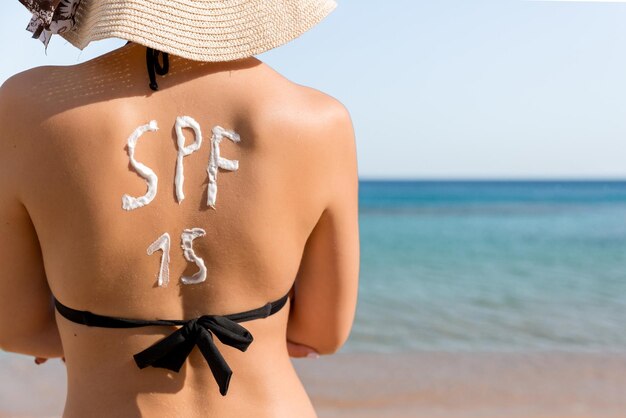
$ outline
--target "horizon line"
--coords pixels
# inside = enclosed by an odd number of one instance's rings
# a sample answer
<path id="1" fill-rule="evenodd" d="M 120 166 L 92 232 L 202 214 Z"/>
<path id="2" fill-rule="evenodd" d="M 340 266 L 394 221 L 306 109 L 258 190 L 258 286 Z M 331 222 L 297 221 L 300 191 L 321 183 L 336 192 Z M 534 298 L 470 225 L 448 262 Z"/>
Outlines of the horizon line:
<path id="1" fill-rule="evenodd" d="M 597 177 L 417 177 L 389 177 L 359 176 L 358 181 L 386 182 L 401 182 L 405 181 L 410 182 L 496 182 L 587 182 L 591 183 L 596 182 L 626 182 L 626 176 L 622 177 L 607 177 L 603 178 Z"/>

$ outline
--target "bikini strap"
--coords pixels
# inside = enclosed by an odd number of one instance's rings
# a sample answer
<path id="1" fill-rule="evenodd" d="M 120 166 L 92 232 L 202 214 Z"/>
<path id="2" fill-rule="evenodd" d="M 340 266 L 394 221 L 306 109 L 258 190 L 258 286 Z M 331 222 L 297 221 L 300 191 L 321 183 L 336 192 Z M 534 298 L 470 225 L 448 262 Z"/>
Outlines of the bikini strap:
<path id="1" fill-rule="evenodd" d="M 193 348 L 197 345 L 208 364 L 223 396 L 227 394 L 232 371 L 219 351 L 213 339 L 213 334 L 223 343 L 244 352 L 253 341 L 252 333 L 238 323 L 259 318 L 264 318 L 277 312 L 286 304 L 289 293 L 277 300 L 268 303 L 262 307 L 239 313 L 226 315 L 205 315 L 189 320 L 157 320 L 151 321 L 103 316 L 86 311 L 75 310 L 64 305 L 55 298 L 55 305 L 60 314 L 71 321 L 89 326 L 116 328 L 130 328 L 155 325 L 181 325 L 181 327 L 149 347 L 133 356 L 137 366 L 141 369 L 151 366 L 179 372 Z"/>
<path id="2" fill-rule="evenodd" d="M 117 328 L 132 328 L 148 326 L 160 326 L 183 325 L 191 320 L 177 320 L 167 319 L 147 320 L 118 317 L 105 316 L 86 311 L 77 310 L 62 304 L 55 296 L 54 300 L 55 306 L 61 315 L 70 321 L 84 325 L 96 327 Z M 280 310 L 286 304 L 289 294 L 289 292 L 280 298 L 261 307 L 238 313 L 223 315 L 224 317 L 237 322 L 241 322 L 263 318 L 272 315 Z"/>

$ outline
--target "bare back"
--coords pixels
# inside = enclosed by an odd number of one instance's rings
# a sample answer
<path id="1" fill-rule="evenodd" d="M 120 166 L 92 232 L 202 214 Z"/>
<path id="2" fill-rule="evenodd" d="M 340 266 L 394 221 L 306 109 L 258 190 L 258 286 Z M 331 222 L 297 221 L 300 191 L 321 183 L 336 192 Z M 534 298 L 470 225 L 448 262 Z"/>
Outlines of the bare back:
<path id="1" fill-rule="evenodd" d="M 50 291 L 65 305 L 105 315 L 149 319 L 185 319 L 207 314 L 227 314 L 257 308 L 286 294 L 294 285 L 309 238 L 333 196 L 332 176 L 338 173 L 335 167 L 337 148 L 329 134 L 343 108 L 335 100 L 315 90 L 294 84 L 254 58 L 225 63 L 198 63 L 170 56 L 170 74 L 158 78 L 159 92 L 148 90 L 144 46 L 131 44 L 89 62 L 69 67 L 47 67 L 31 77 L 31 91 L 39 95 L 36 112 L 41 122 L 39 135 L 21 143 L 24 160 L 14 170 L 22 191 L 21 198 L 37 232 Z M 255 338 L 246 352 L 216 343 L 234 372 L 227 397 L 221 396 L 208 366 L 196 348 L 179 374 L 156 368 L 137 369 L 132 356 L 173 331 L 167 327 L 150 327 L 125 330 L 87 327 L 56 316 L 67 362 L 69 385 L 65 417 L 103 416 L 268 417 L 315 417 L 315 413 L 289 359 L 286 346 L 289 316 L 294 314 L 290 301 L 279 312 L 267 318 L 242 323 Z M 159 130 L 145 133 L 137 140 L 134 158 L 156 173 L 159 182 L 154 200 L 134 210 L 122 209 L 122 195 L 143 196 L 148 185 L 129 162 L 127 139 L 137 128 L 155 120 Z M 199 123 L 204 141 L 198 150 L 183 158 L 185 200 L 176 199 L 175 182 L 178 150 L 175 123 L 178 116 L 189 116 Z M 208 175 L 212 130 L 216 126 L 238 133 L 241 141 L 221 140 L 221 157 L 239 161 L 237 170 L 218 170 L 215 209 L 207 205 Z M 206 263 L 207 279 L 197 284 L 182 284 L 179 278 L 197 273 L 199 267 L 185 259 L 180 241 L 183 230 L 201 227 L 207 234 L 193 240 L 193 251 Z M 157 285 L 162 252 L 147 255 L 147 248 L 166 231 L 171 238 L 168 286 Z M 339 297 L 354 301 L 344 309 L 354 311 L 356 282 Z M 194 131 L 185 127 L 186 146 L 194 141 Z"/>

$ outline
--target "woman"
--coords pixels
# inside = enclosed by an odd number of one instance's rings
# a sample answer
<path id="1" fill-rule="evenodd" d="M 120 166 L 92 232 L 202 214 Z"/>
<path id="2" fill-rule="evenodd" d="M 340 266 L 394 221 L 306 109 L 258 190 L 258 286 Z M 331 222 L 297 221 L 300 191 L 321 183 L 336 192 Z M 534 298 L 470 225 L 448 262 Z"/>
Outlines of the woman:
<path id="1" fill-rule="evenodd" d="M 335 98 L 289 81 L 252 55 L 279 46 L 313 26 L 336 7 L 332 0 L 169 1 L 163 0 L 22 0 L 35 15 L 28 29 L 46 44 L 55 32 L 82 50 L 91 40 L 116 37 L 129 41 L 125 46 L 85 63 L 66 67 L 38 67 L 11 77 L 0 90 L 0 347 L 4 350 L 44 358 L 64 357 L 67 366 L 68 388 L 64 417 L 313 417 L 317 416 L 289 359 L 312 350 L 322 355 L 335 353 L 347 340 L 354 318 L 358 284 L 357 167 L 354 134 L 348 111 Z"/>

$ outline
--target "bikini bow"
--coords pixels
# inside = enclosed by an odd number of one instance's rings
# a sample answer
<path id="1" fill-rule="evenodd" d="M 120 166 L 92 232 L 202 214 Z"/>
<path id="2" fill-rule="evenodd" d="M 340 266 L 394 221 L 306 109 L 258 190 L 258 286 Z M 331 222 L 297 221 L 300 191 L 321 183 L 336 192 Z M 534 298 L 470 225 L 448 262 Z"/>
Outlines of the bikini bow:
<path id="1" fill-rule="evenodd" d="M 149 366 L 168 369 L 178 373 L 194 347 L 197 345 L 208 364 L 223 396 L 227 394 L 232 371 L 217 348 L 213 339 L 213 333 L 223 343 L 244 352 L 253 341 L 253 337 L 248 330 L 231 319 L 218 315 L 207 315 L 184 322 L 183 326 L 168 336 L 160 340 L 145 350 L 134 355 L 135 363 L 142 369 Z"/>
<path id="2" fill-rule="evenodd" d="M 37 38 L 43 42 L 47 49 L 48 44 L 52 34 L 59 34 L 71 30 L 75 25 L 75 15 L 81 0 L 18 0 L 32 13 L 32 17 L 26 29 L 34 34 L 31 38 Z"/>

